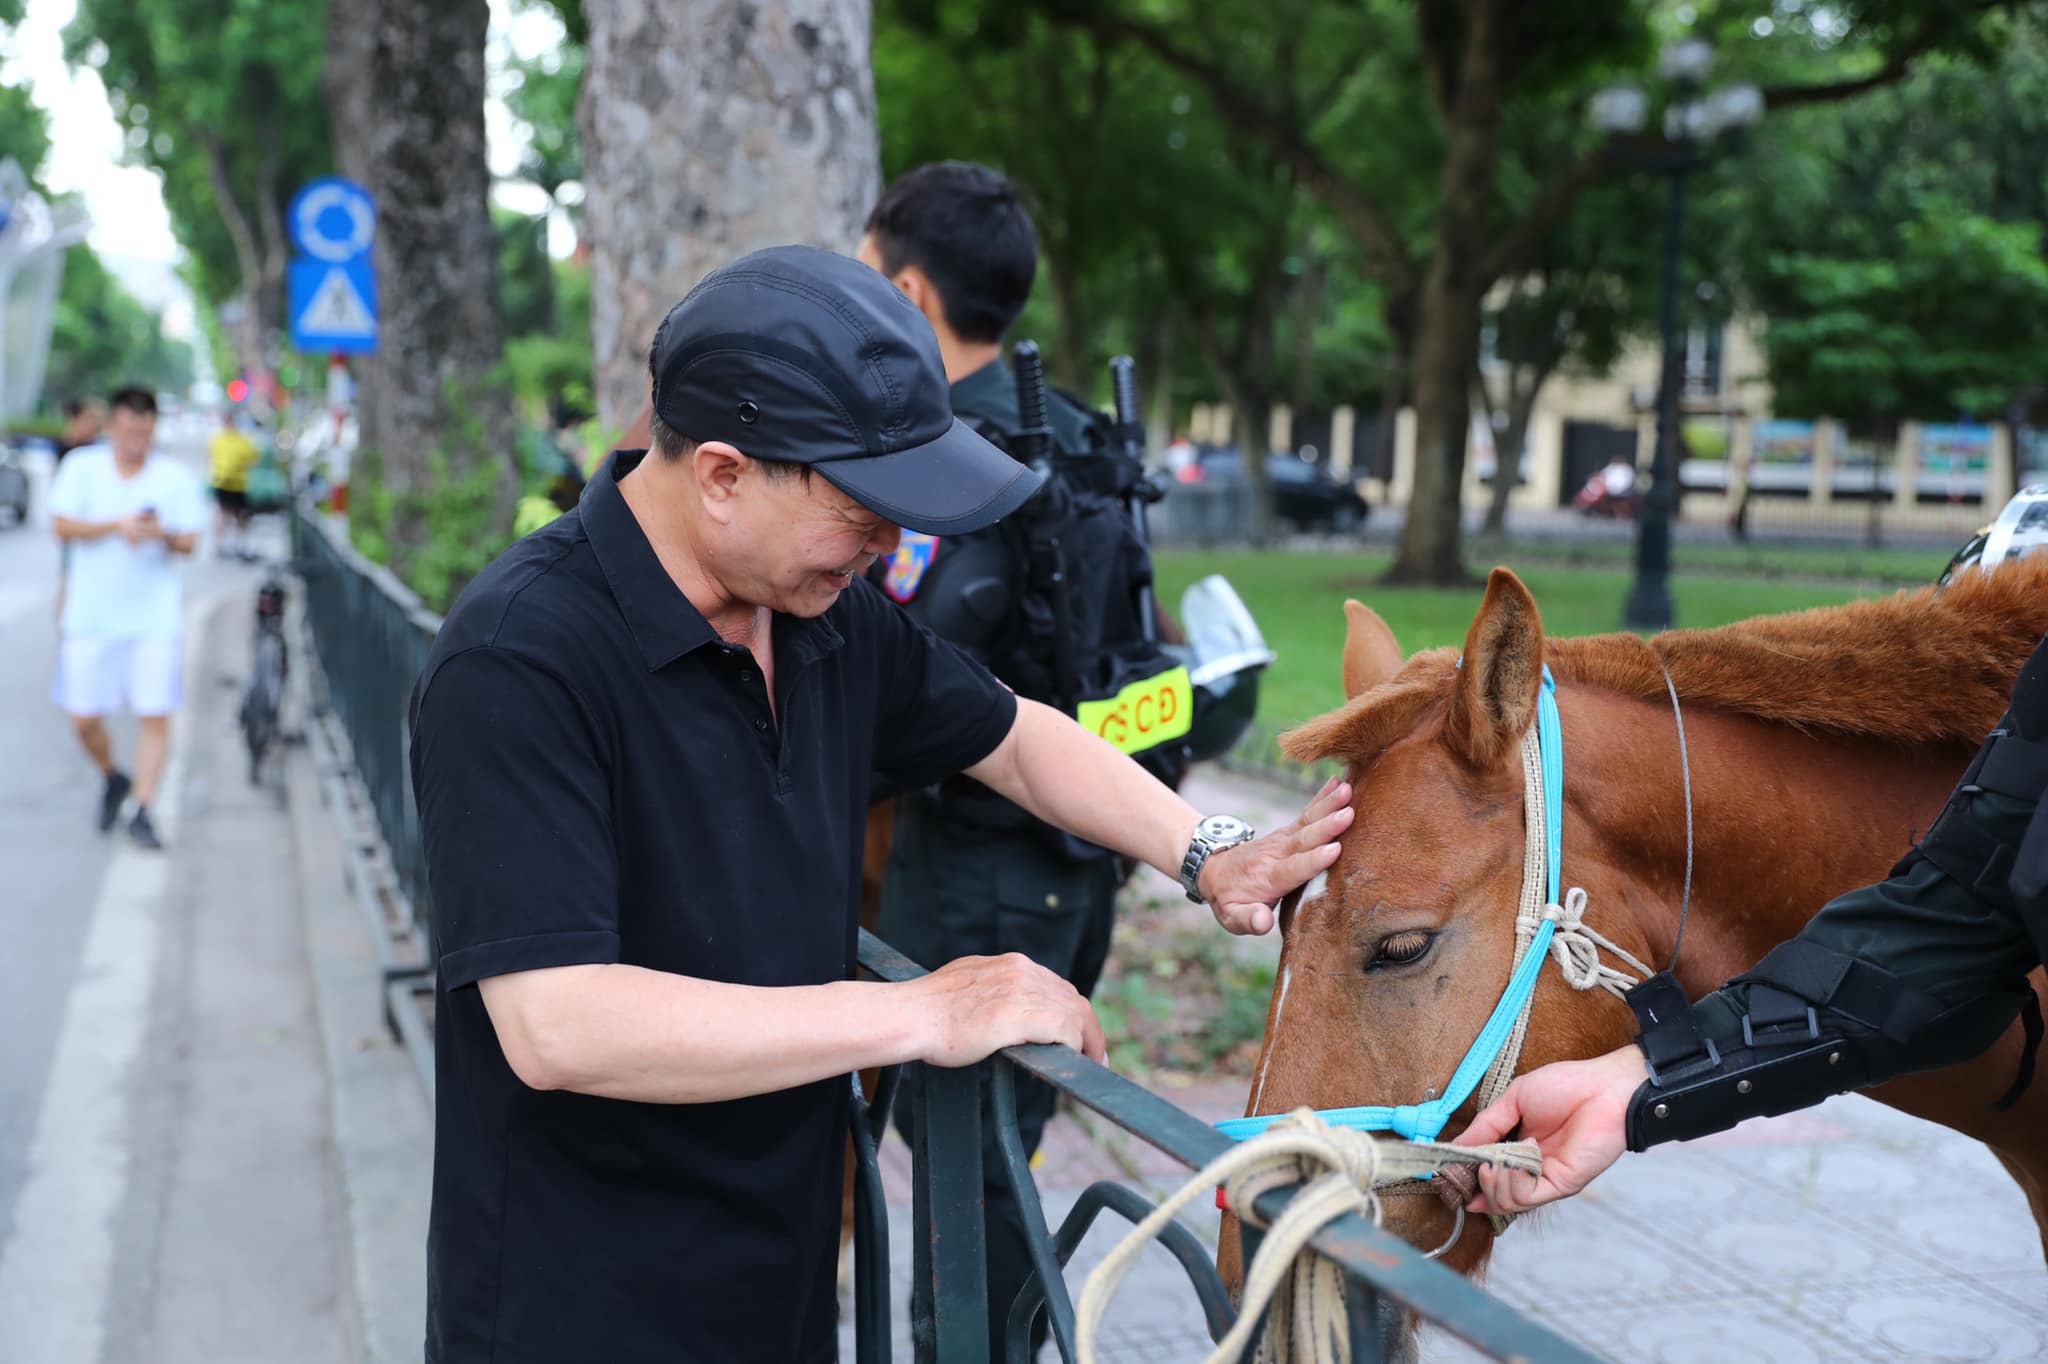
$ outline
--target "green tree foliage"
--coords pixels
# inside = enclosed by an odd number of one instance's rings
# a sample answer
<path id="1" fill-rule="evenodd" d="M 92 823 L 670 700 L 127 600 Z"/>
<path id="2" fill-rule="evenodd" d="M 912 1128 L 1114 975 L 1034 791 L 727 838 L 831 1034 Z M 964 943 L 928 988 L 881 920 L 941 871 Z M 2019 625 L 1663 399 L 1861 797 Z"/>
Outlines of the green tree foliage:
<path id="1" fill-rule="evenodd" d="M 131 383 L 159 390 L 184 390 L 194 381 L 194 358 L 190 345 L 164 337 L 159 318 L 128 293 L 106 270 L 91 249 L 82 245 L 69 249 L 52 331 L 51 346 L 43 387 L 43 408 L 54 410 L 71 397 L 102 395 L 119 385 Z"/>
<path id="2" fill-rule="evenodd" d="M 1468 387 L 1477 357 L 1485 302 L 1497 285 L 1539 268 L 1546 243 L 1590 191 L 1661 148 L 1657 132 L 1622 140 L 1604 139 L 1585 118 L 1589 96 L 1617 78 L 1651 79 L 1657 46 L 1692 29 L 1753 39 L 1735 69 L 1762 79 L 1768 107 L 1793 110 L 1852 98 L 1894 83 L 1930 52 L 1980 47 L 1991 0 L 1859 0 L 1823 6 L 1758 0 L 1683 6 L 1652 0 L 1567 0 L 1535 6 L 1503 0 L 1375 0 L 1335 7 L 1306 0 L 1039 0 L 1029 8 L 1174 72 L 1239 137 L 1258 141 L 1267 159 L 1318 200 L 1380 290 L 1387 333 L 1406 365 L 1404 388 L 1418 415 L 1418 479 L 1394 576 L 1435 582 L 1462 578 L 1459 517 Z M 1070 155 L 1086 156 L 1093 143 L 1085 138 L 1068 146 Z"/>
<path id="3" fill-rule="evenodd" d="M 1775 408 L 1792 415 L 1836 417 L 1874 435 L 1908 419 L 2000 418 L 2038 391 L 2048 360 L 2036 321 L 2048 307 L 2044 233 L 2048 233 L 2048 37 L 2038 16 L 2024 12 L 1976 31 L 1988 47 L 1928 59 L 1910 80 L 1846 106 L 1806 110 L 1754 147 L 1737 183 L 1717 190 L 1719 198 L 1743 200 L 1747 211 L 1731 217 L 1727 251 L 1748 305 L 1768 319 L 1765 348 Z"/>
<path id="4" fill-rule="evenodd" d="M 519 176 L 534 183 L 556 202 L 564 184 L 581 180 L 583 172 L 581 142 L 575 113 L 585 65 L 585 48 L 573 38 L 552 51 L 512 63 L 517 83 L 506 95 L 507 110 L 528 129 L 530 141 L 522 157 Z"/>
<path id="5" fill-rule="evenodd" d="M 552 262 L 557 319 L 552 328 L 525 330 L 508 340 L 506 350 L 511 386 L 529 420 L 553 426 L 582 421 L 594 413 L 589 267 L 571 261 Z"/>
<path id="6" fill-rule="evenodd" d="M 528 216 L 494 206 L 490 212 L 498 249 L 498 281 L 500 308 L 507 336 L 552 332 L 555 325 L 554 273 L 547 249 L 547 222 L 545 216 Z"/>
<path id="7" fill-rule="evenodd" d="M 1199 96 L 1185 77 L 1137 51 L 1024 9 L 996 5 L 942 6 L 900 0 L 877 11 L 875 69 L 886 177 L 933 159 L 973 159 L 999 167 L 1024 186 L 1031 200 L 1043 254 L 1039 284 L 1016 332 L 1042 339 L 1061 383 L 1103 398 L 1103 362 L 1118 351 L 1138 354 L 1143 378 L 1170 411 L 1172 395 L 1223 396 L 1260 412 L 1274 399 L 1321 403 L 1354 399 L 1358 374 L 1379 369 L 1387 347 L 1374 289 L 1361 278 L 1355 253 L 1289 173 Z"/>
<path id="8" fill-rule="evenodd" d="M 1849 258 L 1819 254 L 1787 254 L 1773 257 L 1766 287 L 1795 307 L 1772 323 L 1765 338 L 1777 410 L 1793 415 L 1841 417 L 1859 430 L 1884 430 L 1904 419 L 2001 418 L 2011 403 L 2037 388 L 2048 369 L 2048 343 L 2036 320 L 2048 314 L 2048 264 L 2042 260 L 2040 225 L 2002 223 L 1943 196 L 1927 196 L 1912 218 L 1894 226 L 1895 250 L 1885 258 Z"/>
<path id="9" fill-rule="evenodd" d="M 95 66 L 126 129 L 131 156 L 160 174 L 174 230 L 191 256 L 190 277 L 207 303 L 243 300 L 245 321 L 236 336 L 244 364 L 259 369 L 273 362 L 284 310 L 285 265 L 290 251 L 282 215 L 297 187 L 332 167 L 328 120 L 320 86 L 327 5 L 324 0 L 82 0 L 65 36 L 68 57 Z"/>
<path id="10" fill-rule="evenodd" d="M 25 86 L 0 86 L 0 157 L 13 157 L 32 181 L 39 176 L 49 148 L 46 114 L 33 100 L 30 90 Z"/>

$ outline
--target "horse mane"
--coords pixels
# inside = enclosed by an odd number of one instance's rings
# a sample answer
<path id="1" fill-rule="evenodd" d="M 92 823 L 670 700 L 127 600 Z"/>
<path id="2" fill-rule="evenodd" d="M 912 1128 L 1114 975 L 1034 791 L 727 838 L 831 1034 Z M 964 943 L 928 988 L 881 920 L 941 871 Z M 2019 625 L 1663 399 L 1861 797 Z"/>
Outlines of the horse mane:
<path id="1" fill-rule="evenodd" d="M 1577 683 L 1640 698 L 1663 699 L 1666 667 L 1682 699 L 1804 731 L 1907 745 L 1978 743 L 2007 707 L 2014 677 L 2048 629 L 2048 553 L 2006 563 L 1993 572 L 1967 571 L 1944 589 L 1928 587 L 1845 604 L 1747 620 L 1714 629 L 1669 631 L 1649 639 L 1622 633 L 1544 640 L 1544 658 L 1560 684 Z M 1456 670 L 1455 651 L 1446 649 L 1415 654 L 1397 675 L 1282 737 L 1283 750 L 1300 762 L 1336 756 L 1364 763 L 1419 726 L 1429 710 L 1446 708 Z"/>

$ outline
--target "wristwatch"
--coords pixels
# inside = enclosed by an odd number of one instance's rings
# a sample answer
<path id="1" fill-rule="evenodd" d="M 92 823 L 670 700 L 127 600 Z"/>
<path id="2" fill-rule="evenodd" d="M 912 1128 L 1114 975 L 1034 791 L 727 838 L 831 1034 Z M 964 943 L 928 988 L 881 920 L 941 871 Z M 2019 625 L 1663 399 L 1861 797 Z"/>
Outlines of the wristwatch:
<path id="1" fill-rule="evenodd" d="M 1180 869 L 1180 880 L 1189 899 L 1198 904 L 1208 904 L 1198 889 L 1199 876 L 1208 859 L 1216 852 L 1253 840 L 1255 834 L 1253 828 L 1243 820 L 1231 815 L 1211 815 L 1199 821 Z"/>

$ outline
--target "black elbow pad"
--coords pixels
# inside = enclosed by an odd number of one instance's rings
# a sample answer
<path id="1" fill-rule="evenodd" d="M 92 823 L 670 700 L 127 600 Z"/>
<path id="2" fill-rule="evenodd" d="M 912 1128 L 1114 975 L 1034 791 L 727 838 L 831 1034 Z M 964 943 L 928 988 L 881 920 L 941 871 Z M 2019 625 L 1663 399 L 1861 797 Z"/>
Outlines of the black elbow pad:
<path id="1" fill-rule="evenodd" d="M 1802 939 L 1781 945 L 1736 982 L 1749 986 L 1741 1043 L 1722 1049 L 1704 1035 L 1689 1000 L 1669 973 L 1661 973 L 1631 990 L 1626 998 L 1638 1018 L 1651 1078 L 1633 1096 L 1626 1121 L 1629 1150 L 1720 1132 L 1748 1118 L 1789 1113 L 1843 1092 L 1880 1083 L 1904 1071 L 1941 1063 L 1939 1040 L 1956 1033 L 1956 1010 L 1884 969 Z"/>

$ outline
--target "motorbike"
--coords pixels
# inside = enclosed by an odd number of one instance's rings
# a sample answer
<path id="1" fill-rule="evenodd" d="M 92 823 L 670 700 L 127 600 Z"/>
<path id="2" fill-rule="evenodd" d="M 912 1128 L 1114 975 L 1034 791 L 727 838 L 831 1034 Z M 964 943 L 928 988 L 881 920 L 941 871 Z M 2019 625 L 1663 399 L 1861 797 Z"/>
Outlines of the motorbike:
<path id="1" fill-rule="evenodd" d="M 1617 460 L 1594 473 L 1575 496 L 1574 505 L 1579 512 L 1588 516 L 1622 520 L 1633 519 L 1641 499 L 1636 472 L 1633 466 Z"/>

